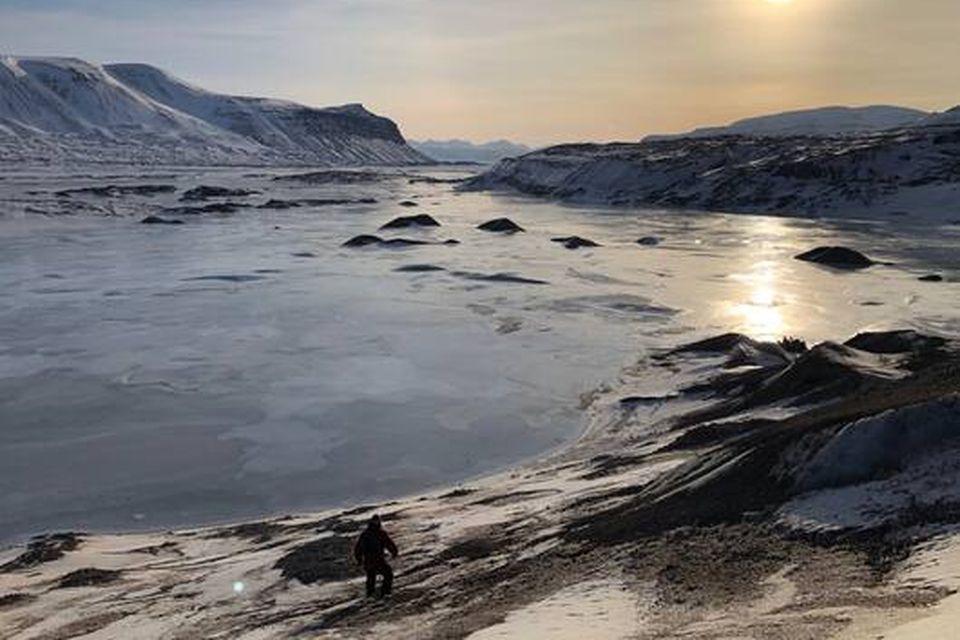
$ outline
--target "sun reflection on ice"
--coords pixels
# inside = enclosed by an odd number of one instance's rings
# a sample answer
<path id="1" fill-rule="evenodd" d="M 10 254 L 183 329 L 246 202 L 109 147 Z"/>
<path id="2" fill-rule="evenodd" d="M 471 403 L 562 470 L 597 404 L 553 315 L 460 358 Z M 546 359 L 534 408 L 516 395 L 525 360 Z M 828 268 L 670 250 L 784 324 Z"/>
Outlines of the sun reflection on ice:
<path id="1" fill-rule="evenodd" d="M 730 279 L 742 286 L 742 294 L 738 295 L 727 304 L 727 313 L 737 319 L 738 331 L 757 339 L 766 340 L 776 340 L 784 336 L 788 331 L 788 323 L 784 313 L 785 296 L 781 279 L 780 262 L 774 259 L 775 250 L 766 241 L 783 235 L 785 230 L 782 220 L 774 218 L 764 218 L 756 221 L 750 230 L 756 236 L 749 244 L 751 252 L 756 259 L 745 271 L 733 274 Z"/>

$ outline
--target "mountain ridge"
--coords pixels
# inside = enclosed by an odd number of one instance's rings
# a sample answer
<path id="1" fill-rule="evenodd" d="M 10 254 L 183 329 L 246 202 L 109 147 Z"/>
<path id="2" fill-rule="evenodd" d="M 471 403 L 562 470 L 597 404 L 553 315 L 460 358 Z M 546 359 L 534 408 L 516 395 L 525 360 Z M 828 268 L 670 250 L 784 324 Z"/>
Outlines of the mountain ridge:
<path id="1" fill-rule="evenodd" d="M 851 135 L 917 125 L 935 115 L 918 109 L 891 105 L 871 105 L 854 107 L 839 105 L 831 105 L 820 107 L 797 109 L 739 119 L 726 125 L 699 127 L 690 131 L 672 134 L 653 134 L 645 137 L 643 141 L 669 140 L 681 138 L 699 138 L 738 135 L 774 136 L 781 137 L 804 135 L 818 136 Z"/>
<path id="2" fill-rule="evenodd" d="M 0 160 L 82 160 L 99 162 L 122 161 L 152 163 L 295 164 L 343 165 L 424 163 L 431 160 L 409 146 L 394 121 L 374 114 L 357 103 L 325 108 L 312 107 L 285 100 L 221 94 L 205 90 L 156 67 L 141 63 L 93 64 L 77 58 L 2 55 L 0 59 Z"/>
<path id="3" fill-rule="evenodd" d="M 558 145 L 503 161 L 460 186 L 467 190 L 513 191 L 570 202 L 646 208 L 881 219 L 912 217 L 932 222 L 955 222 L 960 188 L 960 108 L 925 118 L 913 126 L 841 135 L 736 135 L 651 139 L 630 143 Z"/>

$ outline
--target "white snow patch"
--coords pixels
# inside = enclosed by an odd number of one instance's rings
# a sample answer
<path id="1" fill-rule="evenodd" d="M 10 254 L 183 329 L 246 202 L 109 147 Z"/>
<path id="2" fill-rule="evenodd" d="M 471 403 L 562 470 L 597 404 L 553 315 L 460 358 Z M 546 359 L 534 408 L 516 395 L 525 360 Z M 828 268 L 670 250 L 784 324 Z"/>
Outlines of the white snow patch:
<path id="1" fill-rule="evenodd" d="M 641 625 L 642 621 L 639 604 L 633 593 L 621 582 L 597 580 L 579 584 L 563 590 L 544 600 L 509 614 L 504 622 L 469 635 L 467 640 L 503 640 L 539 638 L 549 638 L 553 640 L 580 640 L 585 637 L 594 640 L 620 640 L 633 637 Z"/>

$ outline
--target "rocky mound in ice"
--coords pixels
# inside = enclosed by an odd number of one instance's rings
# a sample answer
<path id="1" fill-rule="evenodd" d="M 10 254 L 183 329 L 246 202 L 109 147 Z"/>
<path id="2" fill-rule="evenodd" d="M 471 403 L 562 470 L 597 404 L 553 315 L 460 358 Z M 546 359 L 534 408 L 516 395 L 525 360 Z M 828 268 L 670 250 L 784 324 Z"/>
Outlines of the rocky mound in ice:
<path id="1" fill-rule="evenodd" d="M 910 127 L 836 137 L 742 135 L 652 140 L 636 143 L 560 145 L 501 162 L 461 187 L 474 190 L 509 190 L 574 202 L 664 208 L 873 218 L 910 215 L 948 222 L 955 214 L 953 205 L 960 194 L 960 168 L 954 160 L 960 151 L 960 119 L 948 115 Z"/>
<path id="2" fill-rule="evenodd" d="M 365 164 L 404 164 L 424 162 L 427 158 L 407 145 L 395 123 L 356 105 L 319 109 L 284 101 L 224 95 L 197 88 L 159 69 L 141 64 L 96 65 L 77 59 L 2 56 L 0 60 L 0 161 L 80 160 L 85 161 L 155 163 L 290 164 L 352 165 Z"/>

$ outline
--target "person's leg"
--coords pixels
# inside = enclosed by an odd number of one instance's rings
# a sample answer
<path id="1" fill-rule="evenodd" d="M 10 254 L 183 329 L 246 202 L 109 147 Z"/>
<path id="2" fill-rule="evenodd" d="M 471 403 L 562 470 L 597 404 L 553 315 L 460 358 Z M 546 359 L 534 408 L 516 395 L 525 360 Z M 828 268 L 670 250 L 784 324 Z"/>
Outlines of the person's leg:
<path id="1" fill-rule="evenodd" d="M 369 567 L 366 571 L 366 593 L 367 597 L 373 597 L 375 594 L 377 571 Z"/>
<path id="2" fill-rule="evenodd" d="M 384 596 L 391 594 L 392 589 L 393 579 L 394 577 L 392 569 L 389 564 L 385 563 L 381 569 L 383 577 L 382 594 Z"/>

